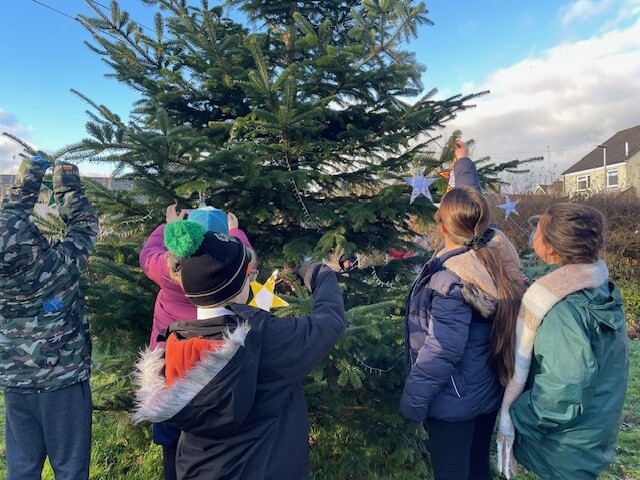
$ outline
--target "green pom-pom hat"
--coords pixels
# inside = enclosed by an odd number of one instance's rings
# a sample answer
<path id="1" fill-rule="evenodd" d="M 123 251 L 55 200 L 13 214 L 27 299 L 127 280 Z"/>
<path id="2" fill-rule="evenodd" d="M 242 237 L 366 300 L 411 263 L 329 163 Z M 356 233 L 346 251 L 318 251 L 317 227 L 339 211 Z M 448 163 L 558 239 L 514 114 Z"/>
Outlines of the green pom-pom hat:
<path id="1" fill-rule="evenodd" d="M 196 222 L 187 220 L 177 220 L 166 225 L 164 232 L 164 242 L 167 249 L 177 257 L 182 259 L 193 255 L 200 247 L 205 237 L 206 230 L 204 226 Z"/>
<path id="2" fill-rule="evenodd" d="M 164 231 L 164 237 L 165 245 L 171 253 L 180 259 L 180 283 L 185 294 L 197 307 L 209 307 L 224 304 L 234 298 L 244 289 L 249 277 L 251 258 L 249 251 L 236 239 L 221 233 L 207 232 L 204 226 L 196 222 L 187 220 L 179 220 L 168 224 Z"/>

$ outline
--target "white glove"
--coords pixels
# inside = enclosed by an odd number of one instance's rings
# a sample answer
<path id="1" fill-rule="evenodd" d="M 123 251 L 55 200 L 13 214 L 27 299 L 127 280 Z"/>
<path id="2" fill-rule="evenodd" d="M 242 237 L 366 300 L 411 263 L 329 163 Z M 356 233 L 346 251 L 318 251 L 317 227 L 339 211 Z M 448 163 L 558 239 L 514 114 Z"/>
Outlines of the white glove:
<path id="1" fill-rule="evenodd" d="M 497 463 L 498 471 L 504 475 L 509 480 L 513 474 L 518 473 L 519 467 L 513 453 L 513 445 L 515 437 L 514 427 L 510 417 L 508 411 L 501 411 L 499 426 L 497 437 Z"/>
<path id="2" fill-rule="evenodd" d="M 498 432 L 497 441 L 498 471 L 504 475 L 508 479 L 510 479 L 512 474 L 518 473 L 518 465 L 513 454 L 513 448 L 514 436 L 505 436 Z"/>

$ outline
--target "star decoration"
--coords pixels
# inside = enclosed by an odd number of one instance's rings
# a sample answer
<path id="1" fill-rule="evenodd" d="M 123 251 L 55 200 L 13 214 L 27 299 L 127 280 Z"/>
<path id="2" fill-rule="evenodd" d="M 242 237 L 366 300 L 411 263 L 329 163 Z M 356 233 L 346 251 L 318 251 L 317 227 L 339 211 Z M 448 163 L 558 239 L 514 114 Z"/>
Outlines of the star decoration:
<path id="1" fill-rule="evenodd" d="M 510 214 L 513 213 L 519 215 L 517 211 L 516 210 L 516 206 L 519 201 L 520 200 L 513 201 L 510 199 L 508 195 L 506 195 L 505 198 L 505 203 L 497 206 L 500 208 L 504 210 L 505 212 L 505 219 L 507 219 Z"/>
<path id="2" fill-rule="evenodd" d="M 438 172 L 439 173 L 437 174 L 447 180 L 447 193 L 455 187 L 455 178 L 454 171 L 452 170 L 445 170 Z"/>
<path id="3" fill-rule="evenodd" d="M 427 197 L 433 204 L 433 200 L 429 190 L 429 186 L 437 180 L 433 178 L 425 178 L 422 173 L 419 173 L 414 176 L 415 177 L 405 178 L 406 182 L 413 187 L 410 199 L 410 204 L 421 194 Z"/>
<path id="4" fill-rule="evenodd" d="M 272 309 L 289 305 L 286 301 L 274 294 L 274 291 L 278 270 L 275 270 L 265 283 L 261 284 L 256 281 L 252 281 L 250 285 L 253 293 L 254 297 L 249 304 L 250 306 L 254 306 L 266 311 L 270 311 Z"/>

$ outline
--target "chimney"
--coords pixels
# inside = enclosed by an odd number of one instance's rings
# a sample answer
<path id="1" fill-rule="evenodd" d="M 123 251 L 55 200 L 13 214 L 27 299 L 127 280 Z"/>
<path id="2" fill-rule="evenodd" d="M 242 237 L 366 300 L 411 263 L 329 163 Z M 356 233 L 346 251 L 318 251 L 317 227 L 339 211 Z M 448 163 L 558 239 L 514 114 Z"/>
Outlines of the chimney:
<path id="1" fill-rule="evenodd" d="M 628 157 L 629 153 L 629 146 L 628 142 L 629 141 L 625 142 L 625 157 Z"/>

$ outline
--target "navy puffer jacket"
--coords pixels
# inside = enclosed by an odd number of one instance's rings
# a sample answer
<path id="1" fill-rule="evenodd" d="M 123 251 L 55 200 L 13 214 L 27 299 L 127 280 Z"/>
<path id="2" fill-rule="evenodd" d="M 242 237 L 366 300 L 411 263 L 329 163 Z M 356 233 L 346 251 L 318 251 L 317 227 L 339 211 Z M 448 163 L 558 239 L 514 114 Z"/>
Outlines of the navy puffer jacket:
<path id="1" fill-rule="evenodd" d="M 455 256 L 468 253 L 468 246 L 446 253 L 441 257 L 434 256 L 424 267 L 420 275 L 412 287 L 406 314 L 406 331 L 407 359 L 410 372 L 405 384 L 400 405 L 401 413 L 411 421 L 423 421 L 428 417 L 455 422 L 468 420 L 478 415 L 499 410 L 503 391 L 494 369 L 490 364 L 492 316 L 495 310 L 495 300 L 474 285 L 464 282 L 460 277 L 444 266 L 445 262 Z"/>

